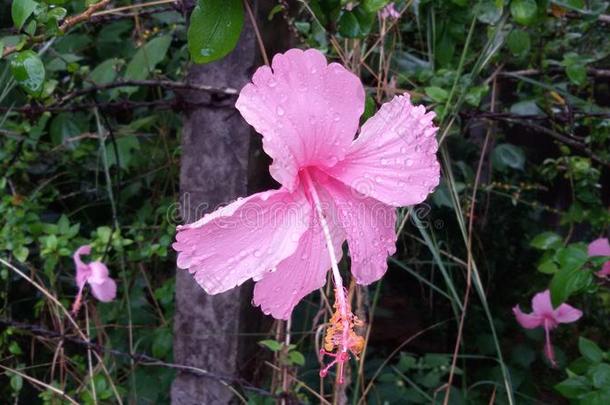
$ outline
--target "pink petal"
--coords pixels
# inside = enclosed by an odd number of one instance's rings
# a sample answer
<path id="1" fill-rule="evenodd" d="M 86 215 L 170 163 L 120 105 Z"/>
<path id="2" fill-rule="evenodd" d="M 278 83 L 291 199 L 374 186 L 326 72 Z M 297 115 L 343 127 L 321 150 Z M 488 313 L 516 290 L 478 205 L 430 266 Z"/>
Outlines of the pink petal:
<path id="1" fill-rule="evenodd" d="M 254 75 L 251 83 L 246 85 L 241 91 L 236 106 L 248 123 L 252 125 L 263 137 L 263 148 L 274 160 L 270 168 L 271 175 L 279 182 L 292 191 L 296 185 L 298 169 L 307 166 L 320 166 L 331 167 L 343 158 L 357 130 L 360 117 L 364 109 L 364 90 L 359 78 L 337 63 L 327 64 L 326 58 L 319 51 L 312 49 L 306 51 L 292 49 L 283 54 L 278 54 L 273 58 L 272 67 L 264 66 L 259 68 Z"/>
<path id="2" fill-rule="evenodd" d="M 294 308 L 300 301 L 304 297 L 313 291 L 322 287 L 326 282 L 326 275 L 331 266 L 323 233 L 318 222 L 314 217 L 313 211 L 309 229 L 302 235 L 297 249 L 294 254 L 282 261 L 273 272 L 265 274 L 262 279 L 255 284 L 253 303 L 260 306 L 263 312 L 277 319 L 289 319 Z M 335 252 L 341 256 L 341 245 L 344 239 L 340 236 L 334 238 Z"/>
<path id="3" fill-rule="evenodd" d="M 91 251 L 91 245 L 83 245 L 76 250 L 73 255 L 73 259 L 76 267 L 76 282 L 79 289 L 82 289 L 86 281 L 90 274 L 90 270 L 87 264 L 82 261 L 80 255 L 89 255 Z"/>
<path id="4" fill-rule="evenodd" d="M 336 208 L 339 223 L 346 233 L 351 260 L 351 272 L 359 284 L 367 285 L 380 279 L 385 273 L 387 269 L 387 257 L 395 253 L 396 235 L 395 231 L 396 219 L 395 208 L 363 195 L 339 182 L 331 178 L 318 180 L 328 192 Z"/>
<path id="5" fill-rule="evenodd" d="M 581 318 L 583 314 L 582 311 L 564 303 L 557 308 L 554 313 L 554 320 L 558 323 L 569 323 L 574 322 Z"/>
<path id="6" fill-rule="evenodd" d="M 610 241 L 606 238 L 600 238 L 595 240 L 588 245 L 588 256 L 610 256 Z"/>
<path id="7" fill-rule="evenodd" d="M 532 302 L 532 308 L 534 313 L 539 316 L 543 316 L 546 315 L 552 317 L 553 313 L 554 313 L 554 309 L 551 302 L 551 296 L 549 290 L 545 290 L 545 291 L 538 293 L 533 297 Z"/>
<path id="8" fill-rule="evenodd" d="M 596 273 L 597 276 L 602 277 L 606 277 L 610 276 L 610 261 L 608 261 L 604 263 L 601 270 Z"/>
<path id="9" fill-rule="evenodd" d="M 104 263 L 97 261 L 89 263 L 89 266 L 91 273 L 87 281 L 90 283 L 95 283 L 99 284 L 104 282 L 105 280 L 109 278 L 109 273 L 108 269 Z"/>
<path id="10" fill-rule="evenodd" d="M 435 135 L 438 128 L 433 125 L 434 112 L 426 113 L 424 106 L 415 107 L 411 104 L 409 95 L 395 97 L 391 102 L 385 103 L 377 113 L 365 123 L 358 138 L 353 142 L 345 159 L 327 172 L 361 193 L 393 206 L 403 206 L 416 204 L 424 201 L 429 193 L 439 184 L 440 168 L 435 155 L 438 147 Z"/>
<path id="11" fill-rule="evenodd" d="M 114 280 L 110 278 L 106 278 L 100 283 L 92 283 L 90 280 L 89 283 L 93 296 L 102 302 L 109 302 L 115 299 L 116 296 L 117 286 Z"/>
<path id="12" fill-rule="evenodd" d="M 206 292 L 214 294 L 226 291 L 242 283 L 251 278 L 258 279 L 266 272 L 275 267 L 284 259 L 292 255 L 297 248 L 300 237 L 306 231 L 311 208 L 302 191 L 298 190 L 292 193 L 282 189 L 259 193 L 236 201 L 194 223 L 179 228 L 173 248 L 178 252 L 178 268 L 187 269 L 194 274 L 195 279 Z"/>
<path id="13" fill-rule="evenodd" d="M 543 324 L 543 318 L 535 314 L 527 314 L 523 313 L 518 305 L 513 308 L 513 312 L 519 324 L 524 328 L 529 329 L 533 329 L 539 327 Z"/>

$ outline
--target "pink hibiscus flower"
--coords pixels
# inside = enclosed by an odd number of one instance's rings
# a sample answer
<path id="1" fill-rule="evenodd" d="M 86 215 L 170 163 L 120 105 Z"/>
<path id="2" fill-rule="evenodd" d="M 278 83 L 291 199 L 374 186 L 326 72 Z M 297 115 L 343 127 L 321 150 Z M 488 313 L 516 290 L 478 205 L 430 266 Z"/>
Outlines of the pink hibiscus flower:
<path id="1" fill-rule="evenodd" d="M 551 302 L 550 290 L 546 290 L 535 295 L 532 300 L 532 313 L 528 314 L 523 313 L 518 305 L 513 308 L 513 312 L 517 320 L 522 327 L 528 329 L 534 329 L 539 327 L 543 327 L 545 331 L 545 342 L 544 351 L 546 356 L 553 366 L 556 366 L 554 352 L 550 337 L 550 331 L 554 329 L 561 323 L 571 323 L 580 319 L 583 314 L 581 311 L 565 303 L 554 309 Z"/>
<path id="2" fill-rule="evenodd" d="M 347 240 L 351 258 L 351 273 L 359 284 L 366 285 L 378 280 L 387 270 L 387 257 L 395 252 L 395 207 L 421 203 L 439 183 L 440 170 L 436 157 L 437 145 L 432 113 L 427 113 L 423 106 L 413 106 L 408 95 L 398 96 L 382 106 L 378 113 L 366 122 L 355 140 L 364 106 L 365 92 L 359 78 L 337 63 L 328 64 L 323 54 L 316 50 L 293 49 L 273 57 L 272 66 L 262 66 L 255 73 L 251 82 L 241 90 L 236 106 L 242 115 L 263 137 L 263 148 L 272 158 L 270 175 L 281 184 L 281 188 L 260 193 L 238 200 L 205 216 L 196 222 L 179 227 L 174 248 L 178 253 L 177 266 L 190 271 L 199 285 L 209 294 L 221 293 L 252 279 L 256 282 L 253 303 L 277 319 L 288 319 L 297 303 L 309 293 L 323 287 L 330 267 L 334 283 L 336 310 L 325 347 L 338 353 L 322 352 L 335 358 L 331 364 L 338 364 L 340 383 L 344 363 L 351 353 L 357 356 L 364 342 L 352 331 L 358 321 L 351 312 L 337 265 L 343 243 Z"/>
<path id="3" fill-rule="evenodd" d="M 394 2 L 392 2 L 388 4 L 381 10 L 380 14 L 381 18 L 387 19 L 386 18 L 396 19 L 400 18 L 401 14 L 398 10 L 396 10 Z"/>
<path id="4" fill-rule="evenodd" d="M 81 255 L 89 255 L 91 251 L 91 246 L 85 245 L 78 248 L 73 255 L 73 259 L 76 266 L 76 282 L 79 289 L 77 296 L 73 305 L 72 312 L 76 314 L 81 306 L 82 300 L 82 295 L 85 284 L 89 284 L 93 296 L 102 302 L 109 302 L 115 299 L 117 287 L 115 281 L 109 277 L 109 271 L 105 264 L 99 261 L 96 261 L 86 264 L 81 260 Z"/>
<path id="5" fill-rule="evenodd" d="M 595 240 L 588 245 L 588 254 L 590 257 L 599 256 L 610 256 L 610 241 L 606 238 L 600 238 Z M 596 273 L 597 276 L 602 277 L 606 277 L 610 276 L 610 261 L 606 261 L 603 265 L 601 270 Z"/>

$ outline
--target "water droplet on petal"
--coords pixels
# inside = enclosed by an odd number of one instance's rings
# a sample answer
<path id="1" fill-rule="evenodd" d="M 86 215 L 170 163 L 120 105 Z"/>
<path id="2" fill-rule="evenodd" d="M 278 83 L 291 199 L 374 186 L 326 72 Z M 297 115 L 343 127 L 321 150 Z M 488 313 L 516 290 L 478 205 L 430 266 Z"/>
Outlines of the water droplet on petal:
<path id="1" fill-rule="evenodd" d="M 333 116 L 333 121 L 337 122 L 340 121 L 340 117 L 339 113 L 335 113 Z"/>
<path id="2" fill-rule="evenodd" d="M 273 79 L 269 80 L 268 85 L 269 87 L 273 88 L 277 86 L 277 82 L 276 80 L 272 78 Z"/>
<path id="3" fill-rule="evenodd" d="M 280 106 L 278 106 L 276 110 L 277 115 L 279 116 L 283 116 L 285 113 L 284 109 Z"/>
<path id="4" fill-rule="evenodd" d="M 257 258 L 262 256 L 262 254 L 260 250 L 254 250 L 253 254 L 255 258 L 256 256 Z"/>

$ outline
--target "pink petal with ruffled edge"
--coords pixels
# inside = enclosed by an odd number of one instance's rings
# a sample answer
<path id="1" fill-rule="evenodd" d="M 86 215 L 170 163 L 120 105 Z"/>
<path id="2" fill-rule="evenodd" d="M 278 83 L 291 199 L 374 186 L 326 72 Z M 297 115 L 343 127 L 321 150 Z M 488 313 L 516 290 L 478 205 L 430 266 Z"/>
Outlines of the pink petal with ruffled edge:
<path id="1" fill-rule="evenodd" d="M 513 312 L 517 320 L 522 327 L 528 329 L 533 329 L 542 326 L 543 322 L 543 318 L 535 314 L 526 314 L 522 312 L 519 306 L 513 307 Z"/>
<path id="2" fill-rule="evenodd" d="M 583 314 L 583 312 L 567 304 L 561 304 L 554 312 L 554 319 L 559 323 L 569 323 L 574 322 L 581 318 Z"/>
<path id="3" fill-rule="evenodd" d="M 250 278 L 259 279 L 267 272 L 295 252 L 302 234 L 307 230 L 311 207 L 301 190 L 291 193 L 285 190 L 275 190 L 256 194 L 236 201 L 224 208 L 206 216 L 195 223 L 180 227 L 173 247 L 178 253 L 178 268 L 188 269 L 202 288 L 210 294 L 221 293 L 241 284 Z"/>
<path id="4" fill-rule="evenodd" d="M 601 270 L 596 273 L 597 276 L 602 277 L 606 277 L 610 276 L 610 261 L 608 261 L 604 263 Z"/>
<path id="5" fill-rule="evenodd" d="M 610 256 L 610 241 L 606 238 L 599 238 L 591 242 L 588 246 L 588 256 Z M 596 273 L 597 276 L 602 277 L 606 277 L 610 276 L 610 261 L 606 261 L 603 265 L 601 270 Z"/>
<path id="6" fill-rule="evenodd" d="M 606 238 L 600 238 L 591 242 L 588 246 L 588 256 L 610 256 L 610 241 Z"/>
<path id="7" fill-rule="evenodd" d="M 111 278 L 106 278 L 98 282 L 92 282 L 91 279 L 88 281 L 91 288 L 91 291 L 94 297 L 96 297 L 99 301 L 104 302 L 109 302 L 115 299 L 117 290 L 117 286 L 115 281 Z"/>
<path id="8" fill-rule="evenodd" d="M 269 172 L 279 182 L 293 191 L 298 181 L 298 169 L 308 166 L 318 166 L 331 167 L 344 158 L 345 154 L 357 131 L 360 116 L 364 110 L 364 90 L 359 78 L 337 63 L 327 64 L 325 56 L 313 48 L 306 51 L 292 49 L 283 54 L 278 54 L 273 58 L 272 67 L 261 66 L 254 75 L 252 81 L 241 90 L 236 106 L 247 122 L 263 135 L 263 147 L 266 153 L 274 159 Z"/>
<path id="9" fill-rule="evenodd" d="M 255 284 L 253 303 L 261 307 L 263 312 L 277 319 L 289 319 L 294 308 L 304 296 L 320 288 L 326 283 L 326 275 L 331 266 L 323 233 L 312 212 L 309 229 L 301 236 L 298 247 L 294 254 L 281 262 L 275 271 L 265 274 L 262 279 Z M 344 238 L 340 230 L 331 229 L 331 233 L 337 254 L 341 254 L 341 246 Z"/>
<path id="10" fill-rule="evenodd" d="M 377 113 L 365 123 L 358 138 L 352 144 L 345 159 L 326 172 L 363 194 L 393 206 L 404 206 L 417 204 L 425 200 L 427 196 L 439 183 L 440 167 L 435 156 L 438 146 L 435 134 L 438 128 L 433 125 L 434 112 L 426 113 L 424 106 L 413 106 L 408 95 L 395 97 L 391 102 L 385 103 Z"/>
<path id="11" fill-rule="evenodd" d="M 345 230 L 351 259 L 351 272 L 359 284 L 367 285 L 380 279 L 385 273 L 387 269 L 387 257 L 395 253 L 396 235 L 395 231 L 396 219 L 396 212 L 395 208 L 363 195 L 334 179 L 324 175 L 317 175 L 317 180 L 330 195 L 329 203 L 335 205 L 340 226 Z"/>
<path id="12" fill-rule="evenodd" d="M 87 279 L 90 275 L 90 269 L 88 265 L 83 262 L 80 256 L 83 255 L 89 255 L 91 251 L 91 245 L 83 245 L 76 250 L 73 255 L 73 259 L 76 267 L 76 282 L 79 289 L 82 289 Z"/>
<path id="13" fill-rule="evenodd" d="M 532 308 L 534 313 L 540 316 L 544 316 L 553 317 L 554 311 L 551 301 L 551 296 L 549 290 L 545 290 L 545 291 L 537 293 L 532 299 Z"/>

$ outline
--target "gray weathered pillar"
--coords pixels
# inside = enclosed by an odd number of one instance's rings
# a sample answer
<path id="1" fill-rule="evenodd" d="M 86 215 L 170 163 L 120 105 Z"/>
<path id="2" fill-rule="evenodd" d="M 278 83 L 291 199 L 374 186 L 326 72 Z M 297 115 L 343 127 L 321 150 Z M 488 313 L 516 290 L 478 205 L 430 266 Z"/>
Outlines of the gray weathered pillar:
<path id="1" fill-rule="evenodd" d="M 184 220 L 189 223 L 220 205 L 247 194 L 247 171 L 250 135 L 250 129 L 234 106 L 235 99 L 218 101 L 223 107 L 195 106 L 185 113 L 182 140 L 182 153 L 180 182 L 181 200 Z M 215 296 L 206 295 L 187 271 L 178 269 L 176 279 L 176 310 L 174 320 L 174 359 L 176 363 L 190 365 L 225 375 L 237 375 L 240 343 L 238 333 L 243 329 L 240 323 L 240 314 L 251 297 L 250 291 L 245 292 L 243 287 Z M 252 28 L 247 18 L 239 43 L 233 52 L 221 60 L 205 65 L 191 65 L 186 79 L 192 84 L 241 89 L 248 82 L 256 55 L 256 43 Z M 225 386 L 215 380 L 180 371 L 172 386 L 172 404 L 227 404 L 234 397 Z M 189 92 L 181 95 L 187 102 L 196 104 L 214 101 L 217 96 L 201 92 Z"/>

